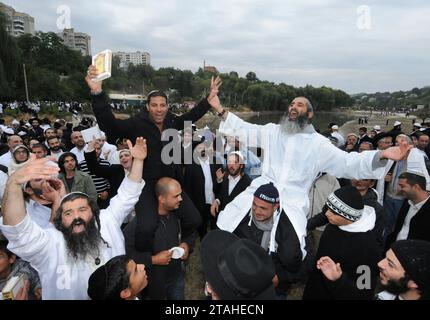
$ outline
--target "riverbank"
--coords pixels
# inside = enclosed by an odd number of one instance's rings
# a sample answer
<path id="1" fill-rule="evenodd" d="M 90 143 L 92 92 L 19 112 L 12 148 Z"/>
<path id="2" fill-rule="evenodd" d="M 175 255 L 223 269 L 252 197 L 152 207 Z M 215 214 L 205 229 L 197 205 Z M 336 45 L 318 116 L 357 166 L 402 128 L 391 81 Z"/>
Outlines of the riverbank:
<path id="1" fill-rule="evenodd" d="M 395 121 L 400 121 L 402 124 L 402 131 L 406 133 L 412 132 L 413 126 L 412 121 L 416 118 L 412 117 L 406 117 L 405 114 L 395 114 L 387 116 L 383 115 L 382 116 L 379 112 L 375 112 L 370 116 L 369 112 L 353 112 L 352 114 L 357 117 L 357 119 L 349 121 L 345 123 L 339 128 L 339 132 L 345 137 L 350 133 L 354 133 L 358 134 L 359 127 L 366 127 L 369 134 L 375 125 L 379 125 L 381 127 L 381 131 L 386 132 L 392 129 Z M 358 118 L 360 117 L 368 117 L 368 124 L 358 124 Z M 388 119 L 388 125 L 386 124 Z"/>

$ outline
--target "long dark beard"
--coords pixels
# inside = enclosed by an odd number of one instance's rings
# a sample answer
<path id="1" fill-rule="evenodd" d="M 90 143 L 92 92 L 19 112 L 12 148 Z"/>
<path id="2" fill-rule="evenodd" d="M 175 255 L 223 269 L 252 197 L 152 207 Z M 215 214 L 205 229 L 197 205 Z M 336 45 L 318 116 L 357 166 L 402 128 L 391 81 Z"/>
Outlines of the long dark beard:
<path id="1" fill-rule="evenodd" d="M 301 114 L 295 119 L 297 120 L 290 120 L 288 115 L 284 116 L 282 119 L 280 123 L 282 131 L 287 134 L 293 134 L 302 132 L 305 127 L 309 124 L 308 113 L 306 112 L 307 113 Z"/>
<path id="2" fill-rule="evenodd" d="M 387 291 L 392 294 L 397 295 L 403 294 L 409 290 L 408 285 L 409 279 L 410 281 L 409 277 L 402 277 L 401 279 L 397 280 L 388 280 L 387 284 L 381 286 L 383 290 Z"/>
<path id="3" fill-rule="evenodd" d="M 75 260 L 81 259 L 85 259 L 89 255 L 93 257 L 98 257 L 100 253 L 99 247 L 102 239 L 99 231 L 97 228 L 95 221 L 95 216 L 87 223 L 83 220 L 79 218 L 74 220 L 71 225 L 67 228 L 61 225 L 60 230 L 63 234 L 65 240 L 70 254 Z M 85 230 L 82 232 L 77 234 L 72 232 L 74 226 L 79 222 L 85 224 Z"/>

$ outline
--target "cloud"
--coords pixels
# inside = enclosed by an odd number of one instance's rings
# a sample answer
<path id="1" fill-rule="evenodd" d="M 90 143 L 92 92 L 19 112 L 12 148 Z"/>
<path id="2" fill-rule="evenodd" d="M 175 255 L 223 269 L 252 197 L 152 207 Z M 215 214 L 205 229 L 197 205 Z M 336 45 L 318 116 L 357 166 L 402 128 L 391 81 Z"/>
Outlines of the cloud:
<path id="1" fill-rule="evenodd" d="M 204 60 L 222 72 L 236 71 L 243 76 L 249 71 L 254 71 L 260 79 L 291 84 L 297 86 L 309 84 L 316 86 L 326 85 L 342 89 L 350 93 L 407 89 L 430 84 L 430 78 L 424 67 L 429 65 L 430 30 L 430 3 L 423 1 L 380 0 L 356 1 L 326 0 L 290 1 L 272 0 L 211 0 L 203 2 L 195 0 L 147 0 L 105 1 L 61 0 L 29 1 L 3 0 L 8 4 L 35 17 L 37 28 L 43 31 L 56 31 L 56 8 L 63 4 L 70 5 L 73 28 L 92 35 L 92 47 L 94 52 L 107 48 L 132 51 L 138 50 L 150 52 L 153 65 L 157 68 L 171 66 L 195 71 L 202 65 Z M 370 17 L 370 30 L 357 28 L 357 22 Z M 370 10 L 357 12 L 357 8 L 363 5 Z"/>

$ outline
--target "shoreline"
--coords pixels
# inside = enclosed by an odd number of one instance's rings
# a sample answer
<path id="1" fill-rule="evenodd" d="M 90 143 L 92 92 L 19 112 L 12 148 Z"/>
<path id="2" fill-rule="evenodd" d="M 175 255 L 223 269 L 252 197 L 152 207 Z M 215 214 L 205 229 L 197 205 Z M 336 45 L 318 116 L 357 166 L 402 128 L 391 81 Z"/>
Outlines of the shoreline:
<path id="1" fill-rule="evenodd" d="M 380 112 L 375 112 L 370 116 L 370 112 L 357 111 L 351 111 L 347 113 L 359 117 L 368 117 L 368 124 L 358 124 L 358 119 L 348 121 L 343 124 L 339 127 L 339 131 L 345 138 L 349 133 L 354 133 L 358 134 L 358 129 L 361 127 L 366 127 L 368 131 L 367 130 L 368 135 L 375 125 L 380 125 L 382 132 L 386 132 L 391 130 L 395 121 L 400 121 L 402 126 L 402 131 L 408 134 L 412 132 L 413 126 L 412 120 L 417 118 L 413 116 L 407 117 L 403 114 L 381 115 Z M 386 124 L 388 119 L 388 126 Z"/>

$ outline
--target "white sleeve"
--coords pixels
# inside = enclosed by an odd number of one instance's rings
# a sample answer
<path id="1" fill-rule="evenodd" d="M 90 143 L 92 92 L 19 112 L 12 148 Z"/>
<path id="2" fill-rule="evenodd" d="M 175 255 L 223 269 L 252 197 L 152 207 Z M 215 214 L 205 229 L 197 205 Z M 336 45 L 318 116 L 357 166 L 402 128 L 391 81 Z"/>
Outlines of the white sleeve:
<path id="1" fill-rule="evenodd" d="M 251 124 L 241 119 L 237 116 L 230 112 L 229 111 L 226 120 L 220 123 L 219 131 L 224 134 L 238 136 L 241 142 L 245 143 L 244 147 L 261 147 L 267 137 L 262 135 L 270 135 L 270 131 L 275 124 L 270 123 L 263 126 L 261 125 Z"/>
<path id="2" fill-rule="evenodd" d="M 126 217 L 131 213 L 135 205 L 138 201 L 142 190 L 145 185 L 145 181 L 143 180 L 139 183 L 132 181 L 126 176 L 118 189 L 117 195 L 110 200 L 110 205 L 105 209 L 100 211 L 100 215 L 108 215 L 113 218 L 115 222 L 119 225 L 121 225 Z"/>
<path id="3" fill-rule="evenodd" d="M 15 226 L 3 225 L 3 219 L 0 220 L 0 227 L 2 232 L 9 242 L 8 247 L 9 250 L 24 260 L 30 262 L 32 266 L 41 271 L 40 265 L 41 266 L 47 263 L 47 258 L 51 251 L 51 245 L 55 243 L 52 232 L 56 232 L 58 230 L 46 231 L 41 228 L 26 214 L 25 218 Z"/>
<path id="4" fill-rule="evenodd" d="M 0 171 L 0 202 L 2 201 L 6 185 L 8 179 L 8 175 L 2 171 Z"/>
<path id="5" fill-rule="evenodd" d="M 360 153 L 354 152 L 348 153 L 332 145 L 329 140 L 324 138 L 319 144 L 318 159 L 320 165 L 319 167 L 321 172 L 326 172 L 339 178 L 354 179 L 379 179 L 384 176 L 385 166 L 387 162 L 386 160 L 379 160 L 379 151 L 365 151 Z"/>

